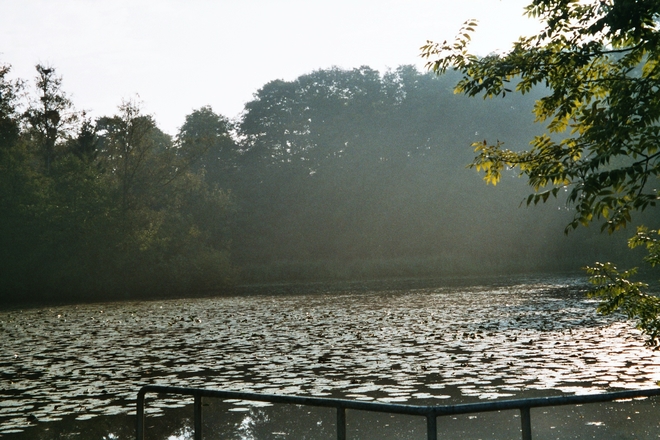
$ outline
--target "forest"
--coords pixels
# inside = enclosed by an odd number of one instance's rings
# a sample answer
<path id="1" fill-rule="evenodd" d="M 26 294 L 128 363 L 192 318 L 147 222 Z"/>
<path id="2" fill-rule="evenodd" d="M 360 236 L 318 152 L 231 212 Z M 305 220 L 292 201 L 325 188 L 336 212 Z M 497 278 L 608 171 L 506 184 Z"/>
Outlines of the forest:
<path id="1" fill-rule="evenodd" d="M 238 118 L 230 119 L 205 106 L 188 113 L 176 134 L 166 134 L 136 100 L 121 100 L 115 114 L 94 118 L 76 109 L 55 69 L 37 64 L 35 79 L 11 79 L 11 65 L 0 65 L 0 260 L 2 264 L 1 302 L 116 299 L 226 292 L 237 284 L 486 275 L 575 270 L 594 261 L 629 257 L 624 238 L 603 237 L 597 228 L 585 228 L 563 235 L 572 214 L 562 201 L 526 208 L 524 202 L 530 190 L 512 169 L 495 189 L 485 185 L 479 175 L 466 167 L 474 157 L 470 144 L 487 138 L 504 140 L 509 148 L 523 150 L 542 127 L 535 125 L 531 111 L 536 94 L 478 101 L 453 92 L 458 76 L 423 73 L 411 65 L 380 72 L 365 66 L 353 69 L 327 68 L 302 75 L 293 81 L 273 80 L 257 90 Z"/>

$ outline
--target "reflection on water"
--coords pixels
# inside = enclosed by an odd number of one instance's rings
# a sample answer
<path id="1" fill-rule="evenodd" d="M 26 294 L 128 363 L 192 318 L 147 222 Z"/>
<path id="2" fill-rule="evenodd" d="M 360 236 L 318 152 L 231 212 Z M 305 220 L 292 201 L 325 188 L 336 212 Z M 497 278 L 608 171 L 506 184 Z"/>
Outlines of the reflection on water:
<path id="1" fill-rule="evenodd" d="M 102 433 L 107 438 L 132 438 L 136 392 L 144 383 L 274 393 L 342 397 L 351 399 L 432 404 L 559 393 L 591 393 L 611 389 L 652 387 L 660 378 L 660 355 L 644 347 L 642 337 L 627 323 L 596 315 L 593 302 L 585 299 L 574 279 L 547 280 L 495 286 L 445 287 L 378 291 L 264 295 L 221 298 L 81 305 L 0 312 L 0 328 L 2 332 L 0 434 L 8 438 L 21 438 L 21 431 L 33 438 L 41 431 L 50 433 L 64 424 L 83 431 L 85 426 L 116 422 Z M 278 438 L 273 410 L 234 400 L 214 418 L 243 433 L 243 438 Z M 156 399 L 148 403 L 149 421 L 168 420 L 186 403 L 178 399 Z M 184 418 L 179 425 L 153 430 L 161 438 L 188 438 L 189 423 Z M 316 415 L 310 419 L 310 430 L 334 432 L 332 417 L 320 423 Z M 249 433 L 257 426 L 268 425 L 260 414 L 274 424 L 267 437 L 258 437 Z"/>

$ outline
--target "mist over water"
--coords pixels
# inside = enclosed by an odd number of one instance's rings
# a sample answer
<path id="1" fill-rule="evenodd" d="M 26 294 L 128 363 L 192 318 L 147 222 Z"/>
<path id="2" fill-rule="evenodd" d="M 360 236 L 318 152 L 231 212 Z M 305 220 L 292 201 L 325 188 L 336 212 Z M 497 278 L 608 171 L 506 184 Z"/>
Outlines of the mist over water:
<path id="1" fill-rule="evenodd" d="M 143 384 L 151 384 L 318 396 L 329 396 L 371 401 L 437 404 L 566 393 L 594 393 L 616 389 L 652 388 L 660 378 L 660 354 L 645 347 L 642 336 L 626 322 L 596 314 L 594 301 L 584 298 L 582 278 L 570 277 L 500 279 L 485 285 L 471 280 L 449 285 L 440 283 L 406 289 L 396 284 L 376 290 L 333 290 L 332 286 L 314 285 L 314 293 L 287 293 L 284 286 L 281 293 L 219 298 L 95 304 L 0 311 L 3 339 L 3 403 L 0 407 L 0 435 L 21 440 L 60 423 L 106 423 L 114 418 L 132 436 L 132 423 L 119 422 L 125 414 L 134 414 L 136 393 Z M 148 403 L 148 415 L 156 418 L 187 402 L 168 398 Z M 234 413 L 259 411 L 247 402 L 229 402 L 222 408 Z"/>

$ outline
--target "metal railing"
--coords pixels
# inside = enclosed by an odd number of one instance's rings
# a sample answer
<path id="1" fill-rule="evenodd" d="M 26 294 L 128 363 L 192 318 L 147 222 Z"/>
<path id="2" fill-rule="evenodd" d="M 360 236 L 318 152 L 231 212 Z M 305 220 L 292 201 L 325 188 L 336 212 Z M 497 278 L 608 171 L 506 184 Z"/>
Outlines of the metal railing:
<path id="1" fill-rule="evenodd" d="M 346 440 L 346 409 L 406 415 L 422 416 L 426 418 L 427 440 L 437 440 L 437 417 L 443 416 L 519 409 L 521 416 L 521 434 L 523 440 L 531 440 L 532 436 L 530 408 L 609 402 L 617 400 L 660 395 L 660 388 L 652 389 L 614 392 L 590 395 L 579 395 L 530 398 L 450 405 L 440 405 L 426 406 L 357 401 L 341 399 L 295 396 L 189 388 L 148 385 L 139 390 L 137 400 L 137 440 L 144 440 L 145 397 L 147 393 L 184 395 L 194 397 L 194 440 L 202 440 L 202 397 L 225 399 L 235 399 L 283 404 L 288 404 L 335 408 L 337 412 L 336 428 L 338 440 Z"/>

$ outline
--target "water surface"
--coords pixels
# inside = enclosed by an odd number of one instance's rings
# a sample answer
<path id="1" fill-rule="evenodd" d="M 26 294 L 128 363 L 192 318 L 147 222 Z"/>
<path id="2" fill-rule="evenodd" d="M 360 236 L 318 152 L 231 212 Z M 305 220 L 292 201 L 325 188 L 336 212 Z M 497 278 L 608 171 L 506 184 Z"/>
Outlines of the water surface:
<path id="1" fill-rule="evenodd" d="M 0 405 L 0 435 L 11 438 L 49 431 L 43 438 L 61 428 L 64 423 L 78 433 L 95 420 L 112 439 L 112 420 L 122 420 L 130 434 L 134 421 L 126 422 L 126 414 L 134 414 L 136 392 L 143 384 L 152 384 L 333 397 L 372 401 L 436 404 L 566 393 L 595 393 L 608 390 L 650 388 L 660 380 L 660 354 L 644 346 L 644 340 L 630 323 L 596 314 L 594 301 L 584 297 L 582 280 L 577 278 L 510 279 L 505 283 L 365 291 L 332 291 L 309 294 L 265 294 L 233 297 L 93 304 L 0 311 L 2 398 Z M 246 402 L 224 402 L 236 416 L 234 425 L 246 422 L 243 412 L 257 418 L 260 409 Z M 186 403 L 175 399 L 159 399 L 148 404 L 151 417 L 161 415 Z M 170 435 L 186 439 L 186 420 Z M 310 423 L 320 429 L 315 415 Z"/>

